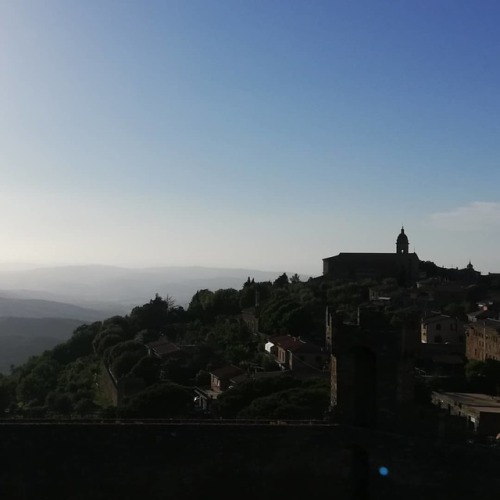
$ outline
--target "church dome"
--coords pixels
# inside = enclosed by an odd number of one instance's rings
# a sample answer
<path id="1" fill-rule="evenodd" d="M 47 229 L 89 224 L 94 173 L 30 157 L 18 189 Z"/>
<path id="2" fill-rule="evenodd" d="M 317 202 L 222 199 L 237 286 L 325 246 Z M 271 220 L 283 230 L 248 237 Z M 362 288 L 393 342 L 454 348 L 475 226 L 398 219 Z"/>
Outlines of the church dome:
<path id="1" fill-rule="evenodd" d="M 397 244 L 408 244 L 409 242 L 408 238 L 404 231 L 404 227 L 401 228 L 401 233 L 398 235 L 397 240 Z"/>

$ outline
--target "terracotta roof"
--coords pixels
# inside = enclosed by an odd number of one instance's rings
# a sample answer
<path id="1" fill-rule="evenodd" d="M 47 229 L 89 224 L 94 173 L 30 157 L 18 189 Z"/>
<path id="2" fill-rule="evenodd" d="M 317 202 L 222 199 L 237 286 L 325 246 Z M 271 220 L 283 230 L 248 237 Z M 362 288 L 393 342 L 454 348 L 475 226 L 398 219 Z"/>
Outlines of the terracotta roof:
<path id="1" fill-rule="evenodd" d="M 233 377 L 235 377 L 244 373 L 244 371 L 237 367 L 232 365 L 228 365 L 217 369 L 210 372 L 211 374 L 212 375 L 220 379 L 229 379 Z"/>
<path id="2" fill-rule="evenodd" d="M 231 379 L 230 379 L 232 383 L 237 384 L 245 382 L 251 378 L 245 373 L 243 374 L 242 374 L 231 377 Z"/>
<path id="3" fill-rule="evenodd" d="M 156 354 L 161 356 L 173 353 L 174 352 L 180 351 L 180 348 L 166 339 L 162 339 L 160 340 L 151 342 L 145 345 L 156 353 Z"/>
<path id="4" fill-rule="evenodd" d="M 272 340 L 270 341 L 277 345 L 283 349 L 293 352 L 321 352 L 322 349 L 318 346 L 314 344 L 300 340 L 300 339 L 294 337 L 288 336 L 282 336 L 270 339 Z"/>

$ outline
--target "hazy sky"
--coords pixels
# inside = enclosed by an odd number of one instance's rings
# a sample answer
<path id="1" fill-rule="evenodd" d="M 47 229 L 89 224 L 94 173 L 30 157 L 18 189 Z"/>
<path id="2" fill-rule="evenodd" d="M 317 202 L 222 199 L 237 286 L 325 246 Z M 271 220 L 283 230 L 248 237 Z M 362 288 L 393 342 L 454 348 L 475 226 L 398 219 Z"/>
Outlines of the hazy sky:
<path id="1" fill-rule="evenodd" d="M 478 271 L 500 271 L 500 4 L 498 0 L 318 1 L 221 0 L 137 1 L 5 0 L 0 3 L 0 206 L 2 221 L 1 262 L 98 263 L 125 265 L 196 265 L 255 268 L 321 274 L 322 259 L 342 251 L 392 251 L 402 223 L 419 258 L 447 266 L 465 266 L 470 258 Z"/>

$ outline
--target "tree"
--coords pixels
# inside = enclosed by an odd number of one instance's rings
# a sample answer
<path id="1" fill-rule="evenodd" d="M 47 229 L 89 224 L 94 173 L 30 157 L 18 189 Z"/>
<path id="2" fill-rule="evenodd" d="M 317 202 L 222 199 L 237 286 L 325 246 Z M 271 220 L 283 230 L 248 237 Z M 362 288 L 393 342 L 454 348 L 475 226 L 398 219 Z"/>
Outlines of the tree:
<path id="1" fill-rule="evenodd" d="M 17 387 L 17 395 L 21 402 L 25 404 L 42 404 L 45 400 L 49 392 L 56 386 L 57 380 L 61 367 L 58 363 L 47 355 L 43 355 L 36 359 L 36 365 L 27 374 L 23 374 Z"/>
<path id="2" fill-rule="evenodd" d="M 271 419 L 321 419 L 328 408 L 330 400 L 328 390 L 317 388 L 310 388 L 298 387 L 289 389 L 263 397 L 256 399 L 250 403 L 250 405 L 239 413 L 237 417 L 246 418 Z"/>
<path id="3" fill-rule="evenodd" d="M 196 292 L 192 298 L 188 307 L 188 313 L 191 319 L 210 320 L 213 318 L 213 299 L 214 293 L 208 289 L 204 289 Z"/>
<path id="4" fill-rule="evenodd" d="M 123 354 L 127 352 L 134 352 L 138 353 L 138 359 L 147 354 L 146 348 L 144 345 L 134 340 L 129 340 L 124 342 L 121 342 L 113 346 L 110 350 L 105 353 L 104 359 L 107 365 L 111 365 L 115 360 Z"/>
<path id="5" fill-rule="evenodd" d="M 49 410 L 56 413 L 65 414 L 71 413 L 73 409 L 73 404 L 71 398 L 69 394 L 52 391 L 46 396 L 46 404 Z"/>
<path id="6" fill-rule="evenodd" d="M 193 400 L 192 393 L 190 389 L 174 383 L 158 383 L 147 388 L 130 398 L 124 409 L 126 415 L 149 418 L 187 417 L 191 413 L 193 406 Z"/>
<path id="7" fill-rule="evenodd" d="M 135 307 L 130 314 L 130 319 L 135 327 L 135 331 L 139 331 L 144 329 L 159 332 L 169 321 L 169 313 L 174 307 L 175 303 L 173 299 L 167 295 L 164 300 L 160 295 L 156 294 L 154 299 L 151 299 L 150 302 L 139 307 Z"/>
<path id="8" fill-rule="evenodd" d="M 98 344 L 96 350 L 98 355 L 102 356 L 103 354 L 104 356 L 105 351 L 109 349 L 123 341 L 123 339 L 120 335 L 114 334 L 110 334 L 112 335 L 108 335 L 101 340 Z"/>
<path id="9" fill-rule="evenodd" d="M 15 401 L 15 384 L 11 377 L 6 377 L 0 374 L 0 415 L 4 413 L 7 408 Z"/>
<path id="10" fill-rule="evenodd" d="M 465 372 L 466 378 L 470 385 L 472 390 L 483 392 L 496 395 L 500 394 L 500 361 L 490 359 L 485 360 L 487 361 L 471 360 L 465 365 Z"/>
<path id="11" fill-rule="evenodd" d="M 144 356 L 134 365 L 130 371 L 130 375 L 137 378 L 142 378 L 146 384 L 150 385 L 158 381 L 160 376 L 160 361 L 157 357 Z"/>
<path id="12" fill-rule="evenodd" d="M 127 351 L 115 358 L 111 365 L 111 370 L 114 376 L 118 379 L 127 375 L 143 356 L 144 354 L 139 351 Z"/>
<path id="13" fill-rule="evenodd" d="M 289 284 L 289 280 L 287 275 L 288 274 L 284 273 L 278 277 L 273 283 L 273 286 L 277 288 L 282 288 L 288 285 Z"/>
<path id="14" fill-rule="evenodd" d="M 239 412 L 249 405 L 257 398 L 266 396 L 290 388 L 299 386 L 301 382 L 288 376 L 278 376 L 270 378 L 257 380 L 253 379 L 249 380 L 229 389 L 219 396 L 217 400 L 220 413 L 224 418 L 236 418 Z"/>
<path id="15" fill-rule="evenodd" d="M 240 313 L 239 300 L 239 293 L 234 289 L 231 288 L 227 289 L 220 289 L 215 292 L 213 296 L 213 312 L 214 316 L 221 315 L 234 315 Z"/>

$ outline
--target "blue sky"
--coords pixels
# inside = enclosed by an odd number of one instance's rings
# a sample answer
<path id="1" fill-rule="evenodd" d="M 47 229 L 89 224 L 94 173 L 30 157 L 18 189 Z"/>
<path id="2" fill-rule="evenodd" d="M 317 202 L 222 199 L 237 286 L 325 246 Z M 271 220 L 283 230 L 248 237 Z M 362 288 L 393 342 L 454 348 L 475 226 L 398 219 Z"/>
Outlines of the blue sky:
<path id="1" fill-rule="evenodd" d="M 322 258 L 344 251 L 392 251 L 402 223 L 419 258 L 447 266 L 465 266 L 469 259 L 483 272 L 500 271 L 500 121 L 500 31 L 500 4 L 495 1 L 226 1 L 19 1 L 0 4 L 0 174 L 0 206 L 4 236 L 0 261 L 34 262 L 43 264 L 98 263 L 136 266 L 193 265 L 254 268 L 320 275 Z"/>

